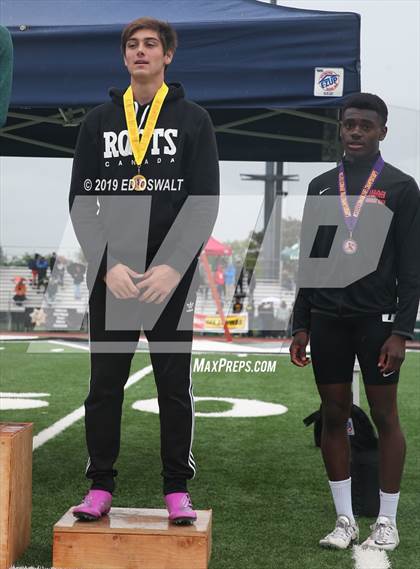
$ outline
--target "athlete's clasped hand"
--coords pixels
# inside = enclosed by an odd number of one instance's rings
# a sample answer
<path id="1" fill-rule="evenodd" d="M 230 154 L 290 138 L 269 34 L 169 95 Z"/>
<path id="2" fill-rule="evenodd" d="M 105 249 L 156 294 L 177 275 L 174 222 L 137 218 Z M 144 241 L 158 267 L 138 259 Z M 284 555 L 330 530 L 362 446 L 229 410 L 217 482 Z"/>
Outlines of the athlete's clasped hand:
<path id="1" fill-rule="evenodd" d="M 108 271 L 104 279 L 108 287 L 117 299 L 123 299 L 134 298 L 138 296 L 139 292 L 133 281 L 134 279 L 142 277 L 142 275 L 129 268 L 128 266 L 118 263 Z"/>
<path id="2" fill-rule="evenodd" d="M 179 272 L 167 265 L 159 265 L 147 270 L 144 274 L 138 273 L 123 264 L 119 263 L 107 272 L 105 280 L 108 287 L 117 299 L 139 298 L 141 302 L 160 304 L 179 283 L 181 279 Z M 139 279 L 137 283 L 132 281 Z"/>
<path id="3" fill-rule="evenodd" d="M 153 267 L 145 272 L 140 281 L 136 286 L 139 292 L 139 300 L 148 303 L 154 303 L 158 304 L 162 303 L 169 294 L 179 283 L 181 279 L 180 273 L 166 264 Z"/>

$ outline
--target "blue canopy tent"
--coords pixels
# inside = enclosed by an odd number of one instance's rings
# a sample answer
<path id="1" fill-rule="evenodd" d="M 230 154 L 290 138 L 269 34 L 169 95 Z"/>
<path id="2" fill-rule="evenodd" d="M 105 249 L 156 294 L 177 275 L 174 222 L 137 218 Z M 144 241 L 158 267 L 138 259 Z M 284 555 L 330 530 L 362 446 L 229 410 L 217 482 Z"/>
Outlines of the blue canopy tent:
<path id="1" fill-rule="evenodd" d="M 166 79 L 182 82 L 189 98 L 208 108 L 215 125 L 221 160 L 308 161 L 334 160 L 337 156 L 337 109 L 344 96 L 360 90 L 360 17 L 354 13 L 310 11 L 271 5 L 251 0 L 109 0 L 74 0 L 70 2 L 53 0 L 2 0 L 0 20 L 12 33 L 15 63 L 12 96 L 8 122 L 0 132 L 0 151 L 2 155 L 37 156 L 72 156 L 79 123 L 89 108 L 106 101 L 109 86 L 123 88 L 129 83 L 119 48 L 120 35 L 125 24 L 138 17 L 147 15 L 172 22 L 178 33 L 180 45 Z"/>

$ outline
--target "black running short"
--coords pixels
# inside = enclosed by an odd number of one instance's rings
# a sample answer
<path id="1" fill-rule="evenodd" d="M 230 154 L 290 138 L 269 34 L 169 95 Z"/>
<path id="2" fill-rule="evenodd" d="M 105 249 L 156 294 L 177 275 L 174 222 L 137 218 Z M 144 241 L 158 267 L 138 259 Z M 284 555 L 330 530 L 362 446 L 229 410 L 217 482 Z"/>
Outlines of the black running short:
<path id="1" fill-rule="evenodd" d="M 323 313 L 311 313 L 311 322 L 310 346 L 312 363 L 316 382 L 320 384 L 351 383 L 356 355 L 359 361 L 364 383 L 370 385 L 385 385 L 397 383 L 399 378 L 399 372 L 395 372 L 384 377 L 378 367 L 378 363 L 381 347 L 392 332 L 393 322 L 384 322 L 381 315 L 376 315 L 348 317 L 340 317 L 330 316 Z"/>

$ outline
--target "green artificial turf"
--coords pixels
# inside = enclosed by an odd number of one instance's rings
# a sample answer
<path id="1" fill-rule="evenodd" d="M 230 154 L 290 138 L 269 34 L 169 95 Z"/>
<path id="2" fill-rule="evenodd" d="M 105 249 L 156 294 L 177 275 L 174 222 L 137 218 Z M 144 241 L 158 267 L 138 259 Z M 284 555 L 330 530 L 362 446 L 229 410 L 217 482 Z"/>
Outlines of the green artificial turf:
<path id="1" fill-rule="evenodd" d="M 286 405 L 288 412 L 278 416 L 251 418 L 223 418 L 196 417 L 194 455 L 199 468 L 196 479 L 189 484 L 195 508 L 213 510 L 213 543 L 210 569 L 352 569 L 351 552 L 322 551 L 317 545 L 319 538 L 333 528 L 335 515 L 319 449 L 314 447 L 312 428 L 304 428 L 302 419 L 320 406 L 310 367 L 303 370 L 293 367 L 284 356 L 246 356 L 249 361 L 277 359 L 276 373 L 194 373 L 194 394 L 199 397 L 221 397 L 254 399 Z M 31 545 L 16 565 L 51 566 L 52 527 L 65 511 L 82 497 L 87 487 L 83 474 L 87 457 L 84 444 L 83 418 L 35 451 L 33 458 L 33 512 Z M 27 353 L 28 344 L 4 343 L 1 353 L 1 392 L 50 392 L 48 408 L 2 412 L 3 421 L 33 421 L 35 434 L 82 405 L 88 386 L 89 364 L 88 353 Z M 159 445 L 159 421 L 157 415 L 134 410 L 131 404 L 140 399 L 156 397 L 153 375 L 149 375 L 126 391 L 122 429 L 122 439 L 114 506 L 162 508 Z M 399 549 L 390 554 L 393 569 L 414 569 L 419 567 L 417 528 L 420 522 L 418 485 L 420 446 L 419 422 L 420 414 L 420 353 L 407 355 L 400 381 L 400 413 L 408 444 L 408 454 L 401 496 L 398 523 L 402 542 Z M 196 411 L 207 413 L 226 411 L 233 406 L 228 402 L 198 401 Z M 137 353 L 133 362 L 132 373 L 150 364 L 149 356 Z M 364 539 L 373 520 L 360 519 L 361 535 Z M 199 355 L 209 361 L 220 359 L 221 355 Z M 361 405 L 366 411 L 366 403 L 363 397 Z M 238 357 L 222 355 L 233 360 Z"/>

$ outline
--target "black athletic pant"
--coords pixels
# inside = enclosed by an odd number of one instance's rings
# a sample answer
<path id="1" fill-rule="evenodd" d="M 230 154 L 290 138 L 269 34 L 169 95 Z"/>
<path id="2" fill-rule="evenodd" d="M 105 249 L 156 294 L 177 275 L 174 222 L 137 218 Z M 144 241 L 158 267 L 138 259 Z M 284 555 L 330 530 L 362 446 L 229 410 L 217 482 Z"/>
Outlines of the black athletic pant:
<path id="1" fill-rule="evenodd" d="M 195 464 L 191 450 L 194 425 L 194 408 L 191 377 L 191 353 L 193 312 L 196 286 L 191 284 L 196 264 L 194 262 L 181 281 L 152 330 L 144 330 L 149 343 L 150 353 L 157 388 L 160 413 L 162 474 L 164 481 L 163 488 L 165 494 L 178 491 L 186 491 L 186 481 L 195 476 Z M 113 492 L 117 470 L 113 467 L 119 454 L 121 417 L 125 383 L 129 377 L 131 361 L 137 346 L 141 324 L 138 330 L 105 330 L 105 309 L 106 287 L 104 282 L 97 280 L 90 301 L 91 378 L 89 394 L 85 402 L 85 416 L 86 436 L 89 458 L 86 476 L 92 480 L 92 488 Z M 141 304 L 146 313 L 157 306 Z M 180 320 L 189 329 L 177 330 Z M 115 302 L 140 302 L 129 299 Z M 111 348 L 107 354 L 107 344 Z"/>

